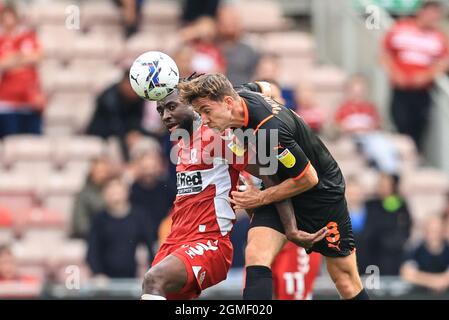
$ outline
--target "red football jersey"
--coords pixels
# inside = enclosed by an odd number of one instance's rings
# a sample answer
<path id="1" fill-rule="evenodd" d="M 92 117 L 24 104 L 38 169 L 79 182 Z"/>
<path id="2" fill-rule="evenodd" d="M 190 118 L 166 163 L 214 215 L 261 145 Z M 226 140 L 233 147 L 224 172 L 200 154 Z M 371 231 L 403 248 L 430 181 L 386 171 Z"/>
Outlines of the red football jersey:
<path id="1" fill-rule="evenodd" d="M 397 23 L 387 34 L 384 40 L 384 47 L 393 55 L 396 65 L 407 75 L 412 75 L 420 72 L 429 70 L 436 60 L 447 56 L 449 52 L 448 47 L 447 38 L 443 32 L 432 30 L 423 30 L 419 28 L 414 20 L 410 19 L 403 19 Z"/>
<path id="2" fill-rule="evenodd" d="M 310 300 L 312 296 L 314 282 L 320 270 L 321 259 L 321 255 L 313 251 L 309 256 L 306 252 L 304 248 L 299 247 L 289 241 L 276 258 L 272 266 L 274 294 L 275 298 L 279 300 Z"/>
<path id="3" fill-rule="evenodd" d="M 36 67 L 32 65 L 7 70 L 0 75 L 0 102 L 7 103 L 7 105 L 34 105 L 42 104 L 43 98 L 39 82 L 38 72 Z M 40 51 L 40 46 L 35 33 L 25 28 L 21 28 L 11 35 L 9 34 L 0 33 L 0 58 L 5 58 L 12 54 L 25 54 Z"/>
<path id="4" fill-rule="evenodd" d="M 228 234 L 231 230 L 236 217 L 229 201 L 230 193 L 236 189 L 240 171 L 244 169 L 247 164 L 247 152 L 242 152 L 240 148 L 236 146 L 235 140 L 229 132 L 225 135 L 221 135 L 213 131 L 206 126 L 200 126 L 194 133 L 188 145 L 182 138 L 177 145 L 178 149 L 177 180 L 177 195 L 171 217 L 173 221 L 171 231 L 166 240 L 166 244 L 171 244 L 202 239 L 218 239 Z"/>

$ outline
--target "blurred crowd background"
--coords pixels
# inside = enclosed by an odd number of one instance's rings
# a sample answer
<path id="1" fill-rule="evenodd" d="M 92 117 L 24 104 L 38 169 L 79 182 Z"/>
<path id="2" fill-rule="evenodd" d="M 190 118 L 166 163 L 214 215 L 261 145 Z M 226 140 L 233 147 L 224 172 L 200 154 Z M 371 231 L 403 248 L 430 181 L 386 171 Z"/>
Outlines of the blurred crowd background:
<path id="1" fill-rule="evenodd" d="M 111 297 L 111 283 L 120 292 L 121 279 L 134 279 L 136 291 L 128 294 L 139 296 L 139 279 L 143 276 L 169 227 L 168 217 L 176 192 L 175 168 L 168 157 L 172 143 L 159 118 L 154 102 L 145 102 L 135 95 L 129 83 L 127 70 L 134 58 L 148 50 L 161 50 L 175 58 L 183 78 L 194 72 L 223 72 L 237 85 L 254 80 L 268 80 L 278 87 L 277 99 L 298 112 L 321 137 L 339 163 L 347 182 L 347 197 L 357 243 L 360 273 L 366 274 L 368 266 L 377 266 L 381 276 L 423 290 L 432 298 L 443 294 L 449 287 L 449 172 L 447 163 L 436 161 L 429 149 L 449 151 L 447 138 L 438 130 L 439 140 L 431 139 L 439 120 L 449 126 L 449 103 L 434 97 L 437 89 L 444 98 L 444 85 L 434 84 L 449 64 L 447 1 L 353 0 L 336 1 L 286 0 L 113 0 L 32 0 L 10 1 L 0 0 L 0 297 L 82 297 L 89 290 L 100 290 L 100 297 Z M 235 249 L 232 276 L 219 287 L 239 298 L 246 233 L 249 222 L 246 214 L 240 214 L 234 229 L 233 239 Z M 353 64 L 357 35 L 350 30 L 361 30 L 382 36 L 370 38 L 364 63 Z M 315 297 L 326 291 L 326 272 L 323 268 Z M 378 94 L 379 85 L 387 86 L 389 92 L 384 98 Z M 345 38 L 338 38 L 339 27 L 346 27 Z M 446 118 L 434 113 L 446 107 Z M 331 53 L 336 47 L 343 58 Z M 396 297 L 408 297 L 406 290 Z M 335 26 L 325 34 L 325 26 Z"/>

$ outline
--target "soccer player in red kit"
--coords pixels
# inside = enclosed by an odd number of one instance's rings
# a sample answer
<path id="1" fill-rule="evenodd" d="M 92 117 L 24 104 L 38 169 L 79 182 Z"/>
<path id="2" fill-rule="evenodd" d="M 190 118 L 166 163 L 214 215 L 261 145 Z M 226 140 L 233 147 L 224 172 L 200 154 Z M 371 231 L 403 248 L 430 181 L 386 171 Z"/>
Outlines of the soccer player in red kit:
<path id="1" fill-rule="evenodd" d="M 275 299 L 280 300 L 311 300 L 312 296 L 314 283 L 320 269 L 321 261 L 321 255 L 315 252 L 308 254 L 304 248 L 297 246 L 291 242 L 288 242 L 276 257 L 271 267 L 273 275 L 273 294 Z"/>
<path id="2" fill-rule="evenodd" d="M 166 127 L 172 132 L 177 129 L 184 129 L 188 135 L 178 140 L 177 188 L 178 192 L 171 215 L 172 225 L 170 233 L 154 259 L 152 266 L 144 278 L 142 300 L 191 299 L 199 296 L 202 290 L 225 280 L 232 261 L 233 250 L 230 238 L 230 233 L 236 217 L 229 201 L 230 192 L 236 190 L 239 173 L 246 165 L 245 155 L 236 151 L 233 141 L 226 135 L 221 135 L 202 125 L 192 108 L 181 103 L 176 91 L 158 103 L 157 109 Z M 222 149 L 228 146 L 234 153 Z M 232 159 L 224 158 L 229 154 L 233 154 Z M 222 154 L 215 154 L 217 150 L 221 150 Z"/>

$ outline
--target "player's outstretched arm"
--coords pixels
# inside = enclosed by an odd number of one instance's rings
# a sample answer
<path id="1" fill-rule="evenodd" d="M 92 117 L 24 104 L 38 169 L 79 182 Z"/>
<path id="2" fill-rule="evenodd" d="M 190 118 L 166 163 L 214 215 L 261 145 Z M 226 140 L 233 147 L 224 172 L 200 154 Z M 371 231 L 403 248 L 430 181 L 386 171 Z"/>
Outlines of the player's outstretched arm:
<path id="1" fill-rule="evenodd" d="M 293 206 L 290 199 L 286 199 L 279 202 L 274 203 L 279 215 L 281 221 L 283 225 L 287 239 L 297 245 L 307 249 L 312 247 L 315 242 L 321 241 L 325 237 L 327 232 L 327 228 L 325 227 L 313 234 L 298 230 Z M 275 176 L 261 176 L 265 186 L 268 187 L 272 187 L 279 183 L 279 179 Z"/>
<path id="2" fill-rule="evenodd" d="M 306 191 L 314 187 L 319 182 L 317 174 L 313 166 L 309 163 L 300 176 L 296 178 L 290 178 L 278 184 L 275 184 L 269 187 L 264 190 L 260 190 L 254 187 L 248 187 L 244 192 L 237 192 L 235 191 L 231 193 L 232 197 L 231 201 L 234 205 L 236 209 L 250 209 L 269 204 L 274 203 L 290 198 Z"/>
<path id="3" fill-rule="evenodd" d="M 318 184 L 319 180 L 316 171 L 313 166 L 309 163 L 300 177 L 296 178 L 290 178 L 282 182 L 264 190 L 260 192 L 262 192 L 261 198 L 263 199 L 263 205 L 264 205 L 290 198 L 299 194 L 305 192 L 309 190 Z"/>

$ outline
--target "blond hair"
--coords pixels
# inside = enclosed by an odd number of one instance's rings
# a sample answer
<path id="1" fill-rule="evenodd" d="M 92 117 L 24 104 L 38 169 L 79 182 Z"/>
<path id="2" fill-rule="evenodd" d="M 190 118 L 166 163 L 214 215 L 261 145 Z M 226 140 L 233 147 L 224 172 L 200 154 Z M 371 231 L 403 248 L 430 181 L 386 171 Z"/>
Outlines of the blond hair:
<path id="1" fill-rule="evenodd" d="M 238 96 L 232 85 L 228 79 L 223 75 L 223 74 L 218 73 L 214 74 L 208 74 L 202 75 L 189 81 L 180 82 L 178 85 L 180 96 L 182 101 L 188 104 L 192 104 L 193 101 L 198 98 L 207 98 L 214 101 L 223 101 L 225 96 L 231 96 L 235 98 Z"/>

